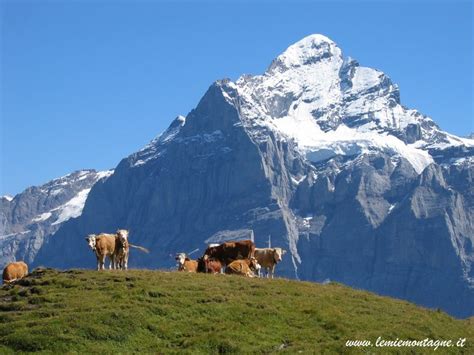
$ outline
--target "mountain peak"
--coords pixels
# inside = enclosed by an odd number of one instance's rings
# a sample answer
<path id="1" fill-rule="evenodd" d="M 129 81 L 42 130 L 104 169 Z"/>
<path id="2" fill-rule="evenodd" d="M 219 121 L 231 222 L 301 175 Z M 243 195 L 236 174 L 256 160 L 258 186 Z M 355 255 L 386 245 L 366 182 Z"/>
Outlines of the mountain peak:
<path id="1" fill-rule="evenodd" d="M 338 46 L 332 40 L 325 36 L 320 34 L 312 34 L 302 39 L 290 46 L 274 60 L 268 69 L 268 73 L 275 70 L 284 71 L 290 68 L 313 64 L 333 56 L 342 57 L 342 53 Z"/>

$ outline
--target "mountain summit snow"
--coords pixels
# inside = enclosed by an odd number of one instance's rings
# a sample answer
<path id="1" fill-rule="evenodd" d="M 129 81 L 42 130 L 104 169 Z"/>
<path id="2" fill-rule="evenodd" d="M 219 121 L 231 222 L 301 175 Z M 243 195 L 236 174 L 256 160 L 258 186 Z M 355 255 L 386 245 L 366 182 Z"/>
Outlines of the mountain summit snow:
<path id="1" fill-rule="evenodd" d="M 291 69 L 305 65 L 317 63 L 326 58 L 334 57 L 342 59 L 342 53 L 341 51 L 334 42 L 325 36 L 319 34 L 315 34 L 306 37 L 291 46 L 274 60 L 268 69 L 267 73 L 283 72 Z"/>
<path id="2" fill-rule="evenodd" d="M 322 35 L 311 35 L 294 44 L 275 59 L 264 75 L 258 76 L 242 76 L 235 84 L 228 83 L 229 88 L 237 90 L 241 107 L 248 125 L 262 125 L 278 131 L 283 135 L 295 141 L 301 151 L 309 160 L 316 162 L 340 155 L 348 156 L 373 151 L 384 151 L 389 154 L 402 156 L 409 161 L 418 174 L 434 160 L 428 152 L 431 149 L 464 146 L 470 149 L 474 148 L 474 142 L 445 133 L 429 118 L 416 111 L 403 107 L 400 102 L 399 88 L 383 73 L 377 70 L 360 66 L 355 60 L 343 57 L 342 52 L 334 42 Z"/>
<path id="3" fill-rule="evenodd" d="M 421 173 L 427 166 L 434 162 L 433 155 L 440 160 L 453 157 L 449 149 L 458 148 L 474 152 L 474 140 L 455 136 L 441 130 L 432 119 L 414 110 L 401 106 L 399 88 L 383 72 L 374 69 L 360 66 L 356 60 L 344 56 L 338 45 L 324 35 L 314 34 L 302 39 L 289 47 L 275 59 L 264 74 L 255 76 L 243 75 L 234 83 L 228 80 L 218 82 L 226 99 L 239 108 L 242 122 L 250 133 L 257 137 L 261 132 L 260 128 L 267 128 L 294 142 L 300 152 L 309 160 L 316 163 L 337 156 L 353 156 L 363 153 L 383 151 L 392 156 L 399 156 L 408 160 L 417 173 Z M 164 134 L 167 138 L 172 131 L 174 136 L 185 122 L 185 118 L 181 116 L 180 125 L 174 124 Z M 165 141 L 162 136 L 151 144 Z M 265 133 L 261 139 L 266 140 Z"/>
<path id="4" fill-rule="evenodd" d="M 441 130 L 432 119 L 401 104 L 399 89 L 383 72 L 359 65 L 356 60 L 346 57 L 335 43 L 322 35 L 311 35 L 292 45 L 274 60 L 265 73 L 256 76 L 244 75 L 236 81 L 220 80 L 211 85 L 196 107 L 185 116 L 178 116 L 165 132 L 139 151 L 122 160 L 111 176 L 92 187 L 80 216 L 65 221 L 55 234 L 47 237 L 35 259 L 34 263 L 57 267 L 92 267 L 95 259 L 82 238 L 89 233 L 110 232 L 120 228 L 131 229 L 130 240 L 151 249 L 150 255 L 131 255 L 131 265 L 141 267 L 173 267 L 175 253 L 205 248 L 208 240 L 224 240 L 253 233 L 257 246 L 280 246 L 289 251 L 277 269 L 278 275 L 316 281 L 332 280 L 379 293 L 409 300 L 430 307 L 439 307 L 457 316 L 474 315 L 474 151 L 472 139 L 460 138 Z"/>

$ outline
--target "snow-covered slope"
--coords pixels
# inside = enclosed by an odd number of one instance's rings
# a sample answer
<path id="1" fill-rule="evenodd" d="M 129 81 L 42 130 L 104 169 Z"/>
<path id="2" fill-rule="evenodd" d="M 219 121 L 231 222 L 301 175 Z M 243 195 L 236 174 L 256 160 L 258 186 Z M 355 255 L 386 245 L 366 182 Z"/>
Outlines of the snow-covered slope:
<path id="1" fill-rule="evenodd" d="M 336 157 L 355 157 L 373 152 L 383 152 L 395 158 L 402 157 L 408 161 L 419 175 L 435 158 L 440 162 L 452 163 L 455 159 L 474 154 L 474 139 L 459 137 L 441 130 L 432 119 L 413 109 L 408 109 L 401 104 L 398 86 L 391 81 L 389 77 L 379 70 L 360 66 L 356 60 L 343 56 L 341 49 L 331 39 L 319 34 L 313 34 L 292 45 L 274 60 L 263 75 L 243 75 L 235 82 L 226 79 L 218 82 L 227 101 L 238 108 L 242 123 L 255 142 L 266 141 L 268 130 L 294 143 L 298 151 L 310 161 L 316 163 Z M 140 151 L 133 155 L 135 167 L 155 159 L 166 152 L 166 144 L 175 140 L 180 130 L 186 123 L 186 117 L 179 115 L 165 132 L 161 134 Z M 219 131 L 205 133 L 193 139 L 215 139 Z"/>
<path id="2" fill-rule="evenodd" d="M 81 215 L 88 194 L 95 183 L 110 176 L 114 171 L 81 170 L 53 180 L 39 187 L 31 187 L 14 197 L 8 198 L 3 197 L 0 201 L 0 267 L 9 261 L 18 260 L 32 261 L 41 245 L 45 237 L 55 232 L 64 222 Z"/>
<path id="3" fill-rule="evenodd" d="M 432 149 L 444 149 L 456 146 L 474 147 L 474 140 L 454 136 L 439 129 L 432 119 L 401 105 L 398 86 L 392 83 L 388 76 L 377 70 L 360 66 L 356 61 L 350 58 L 344 58 L 340 49 L 334 42 L 322 35 L 311 35 L 294 44 L 274 60 L 264 75 L 252 76 L 242 76 L 236 83 L 228 82 L 229 100 L 234 89 L 238 94 L 238 101 L 245 124 L 254 132 L 256 127 L 263 126 L 279 132 L 284 136 L 295 141 L 300 151 L 310 160 L 315 162 L 331 158 L 338 155 L 353 156 L 372 151 L 381 151 L 406 158 L 418 173 L 434 161 L 428 151 Z"/>

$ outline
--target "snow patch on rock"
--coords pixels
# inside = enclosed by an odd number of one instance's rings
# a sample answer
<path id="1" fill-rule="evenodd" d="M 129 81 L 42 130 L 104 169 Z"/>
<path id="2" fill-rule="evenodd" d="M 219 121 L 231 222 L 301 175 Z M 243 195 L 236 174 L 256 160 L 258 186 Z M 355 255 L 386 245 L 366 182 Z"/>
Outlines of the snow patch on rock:
<path id="1" fill-rule="evenodd" d="M 45 212 L 32 219 L 31 222 L 39 222 L 48 220 L 52 215 L 52 213 L 50 212 Z"/>
<path id="2" fill-rule="evenodd" d="M 52 225 L 56 225 L 65 222 L 71 218 L 75 218 L 81 215 L 84 206 L 88 195 L 91 189 L 89 188 L 80 191 L 75 197 L 70 200 L 64 205 L 57 208 L 60 212 L 58 218 Z"/>

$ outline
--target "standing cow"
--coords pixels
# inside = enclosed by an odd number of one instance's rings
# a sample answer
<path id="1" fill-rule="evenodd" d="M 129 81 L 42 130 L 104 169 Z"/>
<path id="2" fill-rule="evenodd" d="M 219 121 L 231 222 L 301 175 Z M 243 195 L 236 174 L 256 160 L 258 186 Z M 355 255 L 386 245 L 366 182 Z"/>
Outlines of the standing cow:
<path id="1" fill-rule="evenodd" d="M 272 280 L 273 278 L 276 265 L 281 261 L 283 256 L 287 252 L 281 248 L 256 248 L 254 255 L 260 265 L 261 265 L 262 269 L 265 269 L 267 274 L 267 279 L 271 275 Z M 260 277 L 260 272 L 259 275 Z"/>
<path id="2" fill-rule="evenodd" d="M 110 261 L 109 269 L 114 269 L 115 267 L 116 234 L 107 234 L 103 233 L 98 235 L 92 234 L 85 238 L 88 243 L 89 247 L 93 250 L 96 256 L 97 260 L 97 270 L 104 270 L 104 268 L 106 257 L 109 257 Z"/>
<path id="3" fill-rule="evenodd" d="M 232 261 L 242 259 L 249 259 L 253 257 L 255 249 L 255 244 L 250 240 L 244 240 L 242 241 L 236 241 L 226 242 L 217 246 L 208 247 L 203 255 L 208 256 L 208 257 L 219 261 L 223 264 L 227 265 L 231 263 Z"/>
<path id="4" fill-rule="evenodd" d="M 26 263 L 22 261 L 17 261 L 19 262 L 12 262 L 10 263 L 4 268 L 3 273 L 3 283 L 7 284 L 13 282 L 22 278 L 28 275 L 28 267 Z"/>
<path id="5" fill-rule="evenodd" d="M 114 255 L 115 267 L 116 269 L 120 269 L 127 270 L 128 266 L 129 252 L 130 248 L 135 248 L 142 251 L 142 252 L 149 253 L 149 250 L 143 247 L 132 244 L 128 242 L 129 230 L 119 229 L 116 233 L 116 242 Z"/>
<path id="6" fill-rule="evenodd" d="M 116 241 L 114 255 L 115 269 L 123 269 L 128 270 L 129 249 L 128 236 L 129 232 L 126 230 L 121 230 L 119 229 L 116 234 Z"/>

